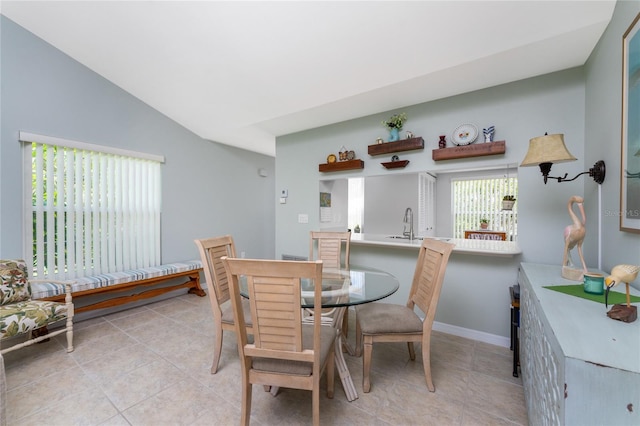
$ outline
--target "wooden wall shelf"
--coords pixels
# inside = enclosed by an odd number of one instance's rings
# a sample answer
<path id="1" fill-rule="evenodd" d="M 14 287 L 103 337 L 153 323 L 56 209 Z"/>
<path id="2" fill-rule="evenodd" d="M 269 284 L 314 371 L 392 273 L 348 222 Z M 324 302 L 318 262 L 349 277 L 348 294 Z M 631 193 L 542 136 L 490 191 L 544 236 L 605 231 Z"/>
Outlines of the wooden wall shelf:
<path id="1" fill-rule="evenodd" d="M 376 155 L 380 155 L 397 152 L 407 151 L 411 150 L 424 149 L 424 141 L 422 137 L 413 137 L 415 138 L 406 139 L 393 142 L 385 142 L 385 143 L 369 145 L 368 148 L 368 154 L 372 156 Z"/>
<path id="2" fill-rule="evenodd" d="M 386 162 L 382 162 L 381 165 L 383 165 L 386 169 L 403 168 L 411 161 L 407 160 L 396 160 L 398 161 Z"/>
<path id="3" fill-rule="evenodd" d="M 484 156 L 502 154 L 506 152 L 506 141 L 494 141 L 496 142 L 479 143 L 463 146 L 457 146 L 448 148 L 434 149 L 432 152 L 432 159 L 435 161 L 456 159 L 472 157 Z"/>
<path id="4" fill-rule="evenodd" d="M 330 172 L 350 170 L 357 169 L 364 169 L 364 161 L 359 159 L 353 159 L 355 160 L 339 161 L 333 163 L 329 163 L 319 164 L 319 172 Z"/>

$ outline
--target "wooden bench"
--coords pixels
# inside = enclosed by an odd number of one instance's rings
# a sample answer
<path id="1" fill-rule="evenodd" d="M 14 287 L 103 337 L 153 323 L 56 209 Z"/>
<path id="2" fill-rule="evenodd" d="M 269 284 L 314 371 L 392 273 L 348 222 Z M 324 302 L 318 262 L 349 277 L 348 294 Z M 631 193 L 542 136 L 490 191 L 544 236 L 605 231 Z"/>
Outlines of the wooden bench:
<path id="1" fill-rule="evenodd" d="M 189 288 L 188 292 L 203 297 L 207 294 L 200 286 L 200 273 L 202 269 L 202 263 L 198 260 L 161 265 L 153 267 L 86 277 L 76 278 L 72 286 L 72 294 L 76 313 L 99 309 L 107 308 L 146 299 L 183 288 Z M 52 301 L 65 301 L 64 286 L 55 283 L 43 282 L 32 285 L 33 298 Z M 167 286 L 148 288 L 167 281 L 182 278 L 186 280 L 181 283 Z M 99 301 L 92 301 L 84 305 L 78 302 L 89 300 L 93 296 L 104 296 L 108 297 Z"/>

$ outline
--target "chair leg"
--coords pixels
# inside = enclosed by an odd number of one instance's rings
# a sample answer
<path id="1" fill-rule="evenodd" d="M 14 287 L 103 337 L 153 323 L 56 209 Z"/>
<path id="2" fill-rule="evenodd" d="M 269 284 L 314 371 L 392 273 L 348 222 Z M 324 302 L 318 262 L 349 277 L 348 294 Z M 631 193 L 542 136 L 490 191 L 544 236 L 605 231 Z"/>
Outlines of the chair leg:
<path id="1" fill-rule="evenodd" d="M 319 426 L 320 424 L 319 417 L 320 419 L 320 396 L 319 385 L 320 377 L 314 377 L 313 380 L 314 382 L 312 392 L 312 418 L 314 426 Z"/>
<path id="2" fill-rule="evenodd" d="M 250 422 L 250 417 L 252 397 L 252 384 L 248 382 L 248 377 L 244 377 L 243 382 L 242 405 L 241 420 L 240 424 L 247 426 L 249 426 Z"/>
<path id="3" fill-rule="evenodd" d="M 411 361 L 414 361 L 416 357 L 415 352 L 415 350 L 413 342 L 407 342 L 409 352 Z"/>
<path id="4" fill-rule="evenodd" d="M 424 336 L 422 344 L 422 356 L 423 364 L 427 386 L 430 392 L 435 392 L 435 387 L 433 383 L 432 378 L 430 364 L 430 336 Z"/>
<path id="5" fill-rule="evenodd" d="M 216 327 L 216 334 L 214 342 L 214 353 L 213 362 L 211 368 L 211 374 L 216 374 L 217 372 L 221 354 L 223 339 L 223 331 L 221 327 Z"/>
<path id="6" fill-rule="evenodd" d="M 363 339 L 360 323 L 359 323 L 356 318 L 356 333 L 355 352 L 355 356 L 359 358 L 362 354 L 362 337 Z"/>
<path id="7" fill-rule="evenodd" d="M 71 318 L 67 318 L 66 326 L 67 332 L 66 331 L 67 345 L 67 351 L 68 353 L 73 351 L 74 350 L 73 343 L 73 323 Z"/>
<path id="8" fill-rule="evenodd" d="M 370 375 L 372 355 L 373 344 L 371 336 L 364 336 L 363 365 L 363 392 L 366 393 L 370 392 L 371 385 L 370 380 Z"/>
<path id="9" fill-rule="evenodd" d="M 326 370 L 327 380 L 327 398 L 333 399 L 334 395 L 335 381 L 335 353 L 331 353 L 327 362 Z"/>
<path id="10" fill-rule="evenodd" d="M 350 309 L 346 308 L 344 313 L 342 327 L 342 332 L 345 338 L 347 338 L 349 329 L 349 310 Z"/>

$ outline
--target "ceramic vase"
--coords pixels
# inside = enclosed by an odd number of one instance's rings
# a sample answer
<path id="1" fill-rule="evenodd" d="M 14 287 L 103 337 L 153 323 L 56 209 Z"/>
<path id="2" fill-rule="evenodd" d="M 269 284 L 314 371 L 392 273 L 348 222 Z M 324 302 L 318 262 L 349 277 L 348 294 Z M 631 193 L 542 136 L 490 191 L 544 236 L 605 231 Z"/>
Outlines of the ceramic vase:
<path id="1" fill-rule="evenodd" d="M 440 135 L 439 138 L 440 138 L 438 144 L 441 149 L 446 147 L 446 139 L 445 141 L 446 135 Z"/>
<path id="2" fill-rule="evenodd" d="M 389 131 L 390 131 L 389 142 L 399 141 L 399 129 L 395 128 L 390 128 Z"/>

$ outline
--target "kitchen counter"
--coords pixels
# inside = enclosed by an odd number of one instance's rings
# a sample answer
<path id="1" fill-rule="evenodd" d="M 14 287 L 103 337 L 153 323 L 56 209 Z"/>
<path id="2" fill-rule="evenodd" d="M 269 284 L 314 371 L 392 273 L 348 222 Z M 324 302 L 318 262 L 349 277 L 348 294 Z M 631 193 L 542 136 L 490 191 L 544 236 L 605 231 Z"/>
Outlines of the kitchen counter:
<path id="1" fill-rule="evenodd" d="M 516 242 L 504 241 L 463 239 L 440 237 L 425 237 L 449 242 L 455 244 L 453 253 L 459 253 L 489 256 L 510 257 L 521 254 L 521 250 Z M 380 246 L 408 249 L 421 247 L 422 242 L 422 236 L 413 240 L 398 238 L 390 238 L 390 235 L 358 233 L 351 233 L 351 246 L 359 245 Z"/>

